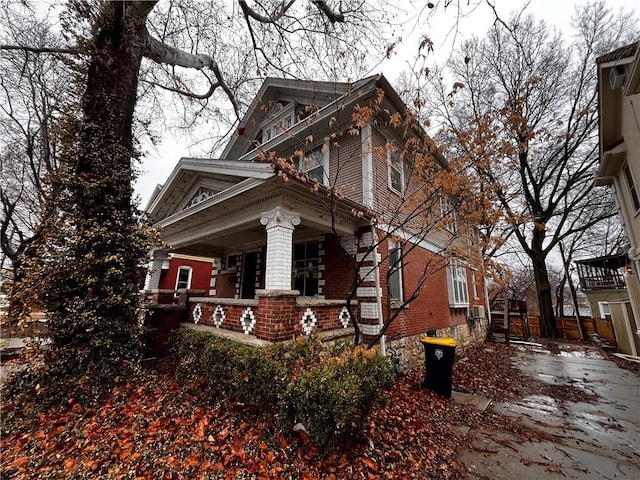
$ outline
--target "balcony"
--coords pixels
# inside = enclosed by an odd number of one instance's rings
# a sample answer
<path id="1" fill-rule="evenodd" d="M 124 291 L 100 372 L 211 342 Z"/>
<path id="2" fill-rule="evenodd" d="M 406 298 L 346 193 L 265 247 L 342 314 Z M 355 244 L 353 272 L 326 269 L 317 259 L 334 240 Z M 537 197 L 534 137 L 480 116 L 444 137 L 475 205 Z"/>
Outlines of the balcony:
<path id="1" fill-rule="evenodd" d="M 630 263 L 626 254 L 621 254 L 577 261 L 577 265 L 581 288 L 587 291 L 598 290 L 617 290 L 626 289 L 625 277 L 625 273 L 632 268 Z"/>

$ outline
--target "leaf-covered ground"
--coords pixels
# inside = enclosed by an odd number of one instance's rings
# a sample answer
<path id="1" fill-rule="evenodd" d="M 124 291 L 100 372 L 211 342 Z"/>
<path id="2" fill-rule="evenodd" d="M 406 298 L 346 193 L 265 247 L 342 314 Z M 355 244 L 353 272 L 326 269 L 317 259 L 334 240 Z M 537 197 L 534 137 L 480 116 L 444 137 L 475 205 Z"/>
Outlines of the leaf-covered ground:
<path id="1" fill-rule="evenodd" d="M 255 412 L 235 404 L 214 405 L 202 399 L 187 385 L 178 385 L 166 364 L 145 369 L 135 383 L 117 384 L 103 403 L 90 409 L 70 400 L 65 408 L 33 414 L 29 413 L 36 405 L 16 407 L 3 400 L 3 428 L 0 478 L 5 479 L 256 479 L 352 479 L 419 478 L 448 479 L 461 477 L 464 467 L 455 460 L 456 451 L 464 442 L 463 434 L 470 427 L 505 428 L 522 433 L 523 438 L 533 435 L 515 419 L 505 419 L 438 396 L 422 388 L 423 374 L 420 370 L 400 377 L 388 395 L 388 402 L 375 408 L 363 439 L 339 446 L 331 453 L 323 455 L 303 431 L 294 433 L 279 422 L 277 411 Z M 511 348 L 503 345 L 488 344 L 465 353 L 466 360 L 457 362 L 454 369 L 454 389 L 496 398 L 516 398 L 547 387 L 510 366 Z M 582 389 L 570 386 L 562 389 L 548 388 L 548 393 L 557 398 L 591 400 L 582 396 Z"/>

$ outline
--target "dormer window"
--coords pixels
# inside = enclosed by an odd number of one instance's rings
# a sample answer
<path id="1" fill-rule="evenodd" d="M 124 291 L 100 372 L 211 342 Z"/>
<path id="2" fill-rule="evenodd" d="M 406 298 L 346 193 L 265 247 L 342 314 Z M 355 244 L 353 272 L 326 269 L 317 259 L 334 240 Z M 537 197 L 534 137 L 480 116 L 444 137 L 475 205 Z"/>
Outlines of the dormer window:
<path id="1" fill-rule="evenodd" d="M 295 112 L 293 103 L 285 106 L 282 103 L 278 102 L 269 113 L 267 116 L 269 119 L 262 123 L 262 144 L 266 143 L 277 136 L 281 133 L 291 128 L 294 124 Z"/>

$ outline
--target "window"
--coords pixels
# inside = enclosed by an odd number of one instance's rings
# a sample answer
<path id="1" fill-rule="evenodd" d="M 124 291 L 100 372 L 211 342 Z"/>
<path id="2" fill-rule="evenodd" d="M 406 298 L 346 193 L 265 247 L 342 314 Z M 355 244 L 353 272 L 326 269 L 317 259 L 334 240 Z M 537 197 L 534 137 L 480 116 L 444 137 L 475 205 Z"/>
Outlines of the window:
<path id="1" fill-rule="evenodd" d="M 176 281 L 176 290 L 185 289 L 189 289 L 191 285 L 192 267 L 185 266 L 181 266 L 178 270 Z"/>
<path id="2" fill-rule="evenodd" d="M 391 148 L 387 147 L 388 177 L 388 185 L 391 190 L 399 194 L 402 194 L 404 187 L 404 171 L 401 157 L 396 152 L 392 152 Z"/>
<path id="3" fill-rule="evenodd" d="M 285 106 L 281 103 L 277 103 L 269 114 L 269 120 L 262 124 L 262 142 L 263 144 L 274 138 L 281 133 L 290 128 L 294 125 L 294 105 L 292 104 Z"/>
<path id="4" fill-rule="evenodd" d="M 624 168 L 624 173 L 629 189 L 631 197 L 635 211 L 640 210 L 640 201 L 633 177 L 628 163 Z"/>
<path id="5" fill-rule="evenodd" d="M 227 257 L 226 265 L 226 269 L 236 269 L 240 259 L 241 259 L 241 254 L 232 254 Z"/>
<path id="6" fill-rule="evenodd" d="M 388 259 L 389 263 L 388 284 L 389 295 L 391 299 L 398 300 L 403 300 L 402 281 L 402 246 L 400 242 L 389 241 L 389 255 Z"/>
<path id="7" fill-rule="evenodd" d="M 454 233 L 457 231 L 457 217 L 456 212 L 451 202 L 447 196 L 441 195 L 439 199 L 442 219 L 444 226 L 449 232 Z"/>
<path id="8" fill-rule="evenodd" d="M 476 278 L 475 271 L 472 275 L 471 279 L 472 285 L 473 299 L 478 301 L 479 297 L 478 291 Z"/>
<path id="9" fill-rule="evenodd" d="M 319 292 L 318 287 L 318 274 L 319 252 L 319 247 L 317 242 L 305 243 L 294 245 L 294 277 L 293 281 L 294 289 L 300 291 L 300 296 L 312 297 L 317 296 Z"/>
<path id="10" fill-rule="evenodd" d="M 328 184 L 329 152 L 328 145 L 326 142 L 322 147 L 306 153 L 304 155 L 300 160 L 299 165 L 300 171 L 307 174 L 310 179 L 324 185 Z"/>
<path id="11" fill-rule="evenodd" d="M 611 321 L 611 308 L 609 304 L 610 303 L 604 302 L 598 302 L 600 313 L 602 319 L 609 321 Z"/>
<path id="12" fill-rule="evenodd" d="M 460 260 L 456 259 L 452 259 L 447 270 L 447 277 L 449 300 L 450 308 L 463 308 L 468 307 L 469 303 L 467 282 L 466 269 Z"/>

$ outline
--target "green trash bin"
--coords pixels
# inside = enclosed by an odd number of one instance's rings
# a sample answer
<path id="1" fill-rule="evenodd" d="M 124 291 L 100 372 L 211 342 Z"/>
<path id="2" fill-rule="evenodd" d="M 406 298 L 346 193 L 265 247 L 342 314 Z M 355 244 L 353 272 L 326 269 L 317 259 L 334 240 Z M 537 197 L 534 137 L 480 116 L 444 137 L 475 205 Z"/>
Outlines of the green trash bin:
<path id="1" fill-rule="evenodd" d="M 423 385 L 427 388 L 444 397 L 451 398 L 452 382 L 452 369 L 455 358 L 456 340 L 449 337 L 445 338 L 425 337 L 421 339 L 425 349 L 425 377 Z"/>

